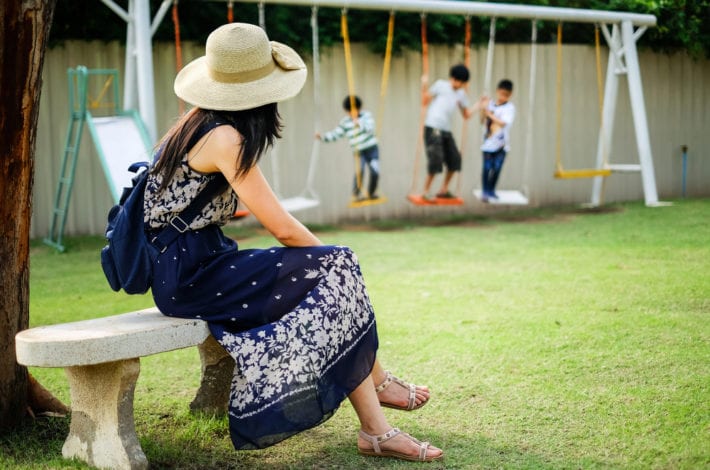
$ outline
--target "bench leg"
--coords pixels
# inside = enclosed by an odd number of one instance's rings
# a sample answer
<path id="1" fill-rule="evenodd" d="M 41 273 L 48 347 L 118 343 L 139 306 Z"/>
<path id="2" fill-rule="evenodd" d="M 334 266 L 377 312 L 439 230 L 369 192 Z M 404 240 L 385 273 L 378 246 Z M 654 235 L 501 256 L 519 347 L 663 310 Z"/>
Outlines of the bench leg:
<path id="1" fill-rule="evenodd" d="M 148 461 L 142 450 L 135 431 L 133 409 L 134 390 L 140 369 L 139 358 L 93 365 L 70 367 L 65 369 L 69 380 L 72 409 L 70 431 L 62 450 L 64 458 L 77 458 L 95 467 L 118 469 L 148 469 Z"/>
<path id="2" fill-rule="evenodd" d="M 234 360 L 218 342 L 210 335 L 203 343 L 198 346 L 202 367 L 201 383 L 196 395 L 189 408 L 193 413 L 197 412 L 217 416 L 226 414 L 229 397 L 231 382 L 233 377 L 235 364 Z"/>

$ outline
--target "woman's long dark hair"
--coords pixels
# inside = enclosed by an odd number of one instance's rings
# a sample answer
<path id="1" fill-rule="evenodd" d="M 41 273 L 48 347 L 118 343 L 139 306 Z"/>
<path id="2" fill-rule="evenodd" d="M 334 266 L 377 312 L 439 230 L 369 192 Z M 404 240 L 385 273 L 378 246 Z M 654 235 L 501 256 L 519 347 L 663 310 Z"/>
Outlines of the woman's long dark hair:
<path id="1" fill-rule="evenodd" d="M 272 146 L 276 138 L 281 138 L 282 124 L 276 103 L 271 103 L 256 108 L 238 111 L 218 111 L 194 108 L 184 115 L 168 132 L 159 144 L 158 148 L 161 155 L 153 167 L 152 171 L 162 176 L 160 191 L 165 189 L 181 164 L 186 153 L 190 150 L 189 146 L 197 131 L 210 123 L 215 121 L 227 123 L 236 129 L 241 135 L 243 139 L 239 152 L 234 155 L 238 162 L 236 174 L 232 178 L 238 178 L 255 166 L 268 147 Z"/>

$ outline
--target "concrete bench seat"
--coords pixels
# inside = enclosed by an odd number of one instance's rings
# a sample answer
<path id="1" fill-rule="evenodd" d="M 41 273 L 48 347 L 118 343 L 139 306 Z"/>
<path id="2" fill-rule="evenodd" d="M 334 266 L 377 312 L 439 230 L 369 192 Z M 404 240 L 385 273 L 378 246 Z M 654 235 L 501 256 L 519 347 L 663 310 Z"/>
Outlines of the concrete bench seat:
<path id="1" fill-rule="evenodd" d="M 134 469 L 148 468 L 148 462 L 136 435 L 133 414 L 133 396 L 140 369 L 140 357 L 187 347 L 198 346 L 202 365 L 201 383 L 190 410 L 212 414 L 222 414 L 226 412 L 234 366 L 234 361 L 210 334 L 206 322 L 195 319 L 180 319 L 163 316 L 156 308 L 144 310 L 113 316 L 69 323 L 38 327 L 22 331 L 16 335 L 16 351 L 18 363 L 28 366 L 65 368 L 69 381 L 72 412 L 70 430 L 62 450 L 64 458 L 77 458 L 99 468 Z"/>

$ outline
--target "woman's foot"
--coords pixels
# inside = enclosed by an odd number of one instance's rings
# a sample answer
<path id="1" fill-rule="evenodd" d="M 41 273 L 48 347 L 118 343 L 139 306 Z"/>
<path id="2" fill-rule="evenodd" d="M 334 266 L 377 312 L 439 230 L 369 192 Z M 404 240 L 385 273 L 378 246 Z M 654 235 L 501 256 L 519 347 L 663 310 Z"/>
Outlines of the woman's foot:
<path id="1" fill-rule="evenodd" d="M 430 397 L 430 393 L 428 387 L 424 386 L 419 386 L 405 382 L 394 376 L 389 371 L 385 371 L 385 377 L 375 388 L 381 406 L 396 409 L 408 411 L 419 409 L 427 403 Z"/>
<path id="2" fill-rule="evenodd" d="M 427 442 L 422 442 L 396 428 L 393 428 L 383 434 L 379 435 L 371 435 L 362 430 L 358 434 L 358 452 L 362 455 L 395 458 L 411 461 L 421 461 L 426 462 L 436 460 L 443 458 L 443 451 L 431 445 Z"/>

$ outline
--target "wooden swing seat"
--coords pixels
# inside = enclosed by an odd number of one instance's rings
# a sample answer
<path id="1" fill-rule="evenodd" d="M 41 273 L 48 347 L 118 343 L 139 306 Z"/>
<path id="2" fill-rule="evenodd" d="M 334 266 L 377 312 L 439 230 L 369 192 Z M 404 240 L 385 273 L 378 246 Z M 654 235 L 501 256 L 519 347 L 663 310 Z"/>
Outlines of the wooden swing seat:
<path id="1" fill-rule="evenodd" d="M 348 206 L 350 208 L 359 208 L 364 207 L 381 204 L 387 201 L 387 197 L 379 197 L 372 199 L 369 198 L 358 200 L 353 199 Z"/>
<path id="2" fill-rule="evenodd" d="M 425 199 L 420 195 L 409 194 L 406 198 L 413 204 L 419 206 L 459 206 L 464 204 L 464 200 L 460 197 L 448 198 L 443 198 L 437 197 L 432 200 Z"/>
<path id="3" fill-rule="evenodd" d="M 572 170 L 556 170 L 553 177 L 560 179 L 576 179 L 583 178 L 602 177 L 606 177 L 611 175 L 611 169 L 576 169 Z"/>

